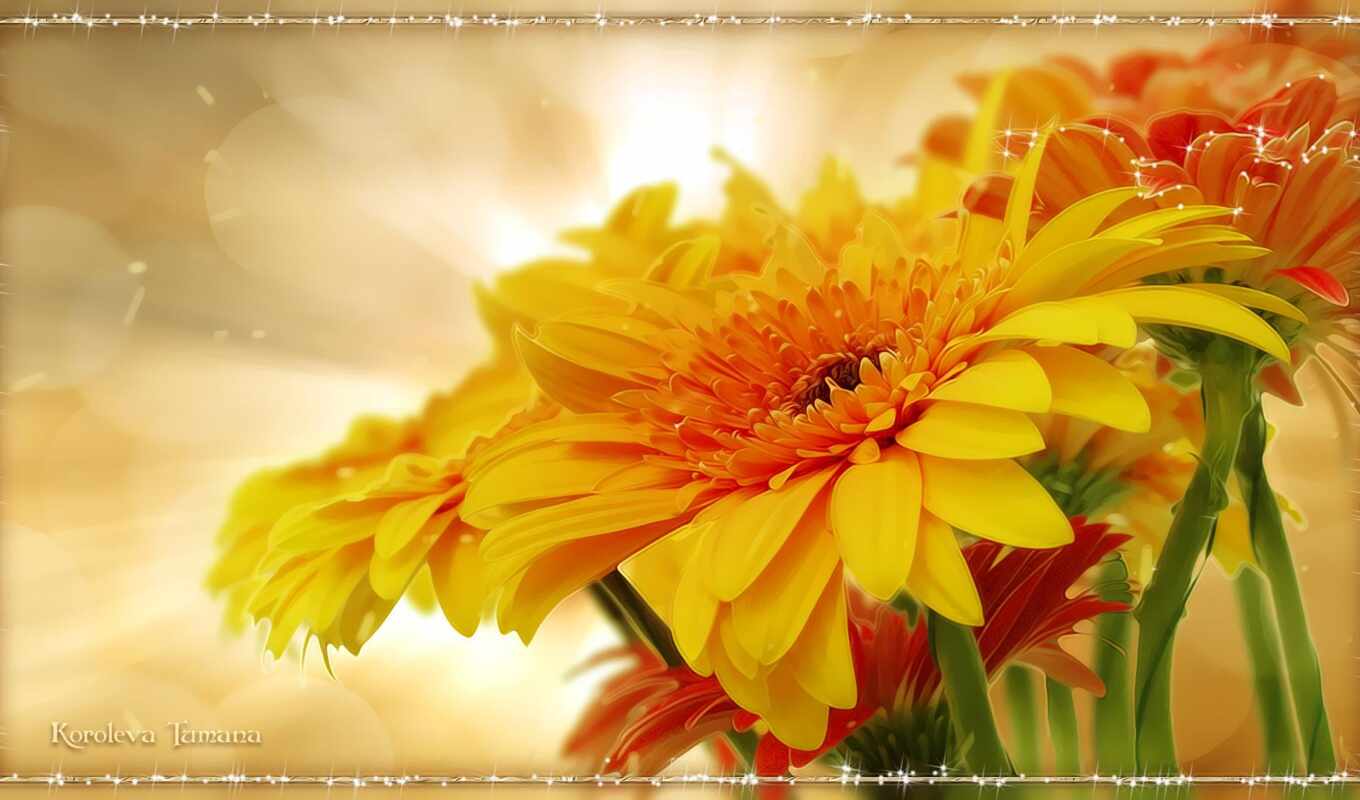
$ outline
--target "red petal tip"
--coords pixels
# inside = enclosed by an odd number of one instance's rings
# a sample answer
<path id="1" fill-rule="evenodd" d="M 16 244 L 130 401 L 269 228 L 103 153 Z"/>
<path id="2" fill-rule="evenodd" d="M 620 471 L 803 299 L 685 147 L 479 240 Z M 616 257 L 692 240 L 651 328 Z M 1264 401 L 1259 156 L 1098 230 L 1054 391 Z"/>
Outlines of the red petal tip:
<path id="1" fill-rule="evenodd" d="M 1275 273 L 1291 280 L 1328 302 L 1340 307 L 1346 307 L 1350 301 L 1349 294 L 1345 286 L 1332 273 L 1317 267 L 1304 265 L 1285 269 L 1276 270 Z"/>

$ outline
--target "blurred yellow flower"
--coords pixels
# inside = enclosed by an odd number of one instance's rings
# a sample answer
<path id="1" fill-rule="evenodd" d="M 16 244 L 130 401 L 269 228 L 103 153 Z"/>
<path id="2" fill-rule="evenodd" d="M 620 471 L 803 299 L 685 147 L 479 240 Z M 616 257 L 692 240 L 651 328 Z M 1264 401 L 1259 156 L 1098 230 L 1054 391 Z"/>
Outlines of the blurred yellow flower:
<path id="1" fill-rule="evenodd" d="M 245 480 L 233 495 L 226 520 L 217 537 L 219 554 L 205 582 L 210 591 L 227 595 L 225 621 L 229 630 L 240 633 L 248 622 L 246 603 L 267 576 L 257 569 L 266 553 L 271 528 L 291 510 L 360 490 L 382 476 L 392 459 L 403 454 L 425 453 L 439 458 L 462 454 L 475 436 L 496 430 L 532 397 L 534 388 L 526 373 L 514 360 L 504 359 L 472 372 L 456 390 L 431 397 L 419 415 L 402 420 L 367 415 L 356 420 L 342 442 L 315 458 L 280 468 L 264 469 Z"/>
<path id="2" fill-rule="evenodd" d="M 431 396 L 419 414 L 402 420 L 368 415 L 355 420 L 343 442 L 313 459 L 252 474 L 235 492 L 218 539 L 219 555 L 206 580 L 209 591 L 226 596 L 226 625 L 232 632 L 242 632 L 251 616 L 272 621 L 269 649 L 280 653 L 301 622 L 287 617 L 300 614 L 302 601 L 313 602 L 321 588 L 301 589 L 355 574 L 364 555 L 379 574 L 385 568 L 373 554 L 336 532 L 327 540 L 323 525 L 310 540 L 271 533 L 285 520 L 294 527 L 321 513 L 358 517 L 378 504 L 355 503 L 355 498 L 376 494 L 395 497 L 386 482 L 400 480 L 413 501 L 423 491 L 440 495 L 461 470 L 460 460 L 476 438 L 498 432 L 513 416 L 533 406 L 538 392 L 510 345 L 515 325 L 532 327 L 538 319 L 567 310 L 610 309 L 613 299 L 591 289 L 604 278 L 638 272 L 637 262 L 649 263 L 676 237 L 669 221 L 675 198 L 674 186 L 663 184 L 640 188 L 620 202 L 601 228 L 570 231 L 564 237 L 586 249 L 588 259 L 535 262 L 512 270 L 478 293 L 479 305 L 496 348 L 488 362 L 469 373 L 453 390 Z M 468 559 L 476 552 L 475 541 L 455 558 L 435 547 L 430 570 L 415 569 L 414 598 L 419 606 L 432 609 L 439 591 L 439 569 L 471 570 Z M 362 606 L 379 623 L 398 598 L 389 575 L 380 593 L 365 580 L 350 587 L 355 610 Z M 453 627 L 470 634 L 476 627 L 482 606 L 472 607 L 471 595 L 452 605 L 446 591 L 438 598 Z M 327 644 L 344 644 L 357 651 L 373 630 L 356 625 L 366 614 L 354 611 L 356 627 L 343 634 L 328 624 L 309 628 Z M 292 595 L 277 593 L 286 576 L 295 590 Z M 430 477 L 424 484 L 411 478 L 413 471 Z M 319 619 L 314 608 L 308 621 Z"/>
<path id="3" fill-rule="evenodd" d="M 560 317 L 516 338 L 517 349 L 543 392 L 572 412 L 504 438 L 471 459 L 462 514 L 473 525 L 489 528 L 481 553 L 512 596 L 539 595 L 500 622 L 528 639 L 560 598 L 620 566 L 672 631 L 682 655 L 701 674 L 715 674 L 737 703 L 767 719 L 776 735 L 795 747 L 814 747 L 825 734 L 828 707 L 853 706 L 856 690 L 847 637 L 843 577 L 847 571 L 872 594 L 886 599 L 904 587 L 937 612 L 966 624 L 981 624 L 981 607 L 952 528 L 1005 544 L 1049 548 L 1072 540 L 1071 525 L 1040 484 L 1013 460 L 1045 446 L 1030 414 L 1056 412 L 1136 431 L 1151 424 L 1144 398 L 1115 368 L 1073 345 L 1133 346 L 1137 322 L 1146 320 L 1215 330 L 1288 358 L 1276 331 L 1234 300 L 1179 286 L 1126 288 L 1123 275 L 1106 276 L 1111 264 L 1134 262 L 1153 272 L 1175 267 L 1159 258 L 1161 237 L 1196 235 L 1211 243 L 1241 235 L 1194 224 L 1217 208 L 1159 212 L 1107 226 L 1107 218 L 1137 194 L 1123 189 L 1089 198 L 1032 236 L 1028 231 L 1042 140 L 1022 170 L 1003 221 L 967 215 L 943 223 L 957 228 L 953 246 L 924 256 L 905 248 L 899 227 L 871 209 L 853 226 L 857 237 L 827 264 L 809 235 L 786 225 L 777 231 L 759 276 L 716 275 L 722 241 L 709 235 L 677 246 L 641 280 L 613 280 L 601 288 L 629 304 L 626 313 Z"/>
<path id="4" fill-rule="evenodd" d="M 415 577 L 427 565 L 434 594 L 449 624 L 465 636 L 476 632 L 494 584 L 487 580 L 479 548 L 483 532 L 463 521 L 459 508 L 466 491 L 462 460 L 405 452 L 392 459 L 381 473 L 356 489 L 320 501 L 296 505 L 282 515 L 269 531 L 265 553 L 254 569 L 261 583 L 247 601 L 247 610 L 256 619 L 271 622 L 267 649 L 280 656 L 300 627 L 320 642 L 324 659 L 331 647 L 342 647 L 356 654 L 381 624 Z M 530 423 L 555 416 L 558 408 L 545 400 L 516 416 L 497 435 L 506 435 Z M 494 441 L 494 437 L 472 443 L 470 454 Z"/>

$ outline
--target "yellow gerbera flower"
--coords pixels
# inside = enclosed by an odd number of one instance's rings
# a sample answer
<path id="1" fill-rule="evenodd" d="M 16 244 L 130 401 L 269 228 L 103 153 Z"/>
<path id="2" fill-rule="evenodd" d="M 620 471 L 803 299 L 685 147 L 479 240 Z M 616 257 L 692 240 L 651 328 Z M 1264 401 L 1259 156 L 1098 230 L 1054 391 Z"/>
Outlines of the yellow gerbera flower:
<path id="1" fill-rule="evenodd" d="M 458 509 L 466 491 L 462 458 L 441 458 L 409 451 L 390 460 L 380 474 L 342 495 L 291 507 L 269 530 L 265 551 L 254 570 L 260 584 L 246 602 L 253 618 L 271 622 L 267 648 L 280 656 L 300 627 L 321 643 L 323 658 L 331 647 L 343 647 L 355 655 L 378 628 L 419 572 L 427 565 L 436 599 L 450 625 L 466 636 L 475 633 L 494 584 L 487 580 L 479 548 L 483 532 L 466 524 Z M 502 436 L 557 413 L 557 406 L 545 401 L 511 419 L 500 431 Z M 470 454 L 494 441 L 494 437 L 472 443 Z"/>
<path id="2" fill-rule="evenodd" d="M 278 645 L 282 607 L 262 602 L 258 593 L 263 585 L 276 578 L 277 563 L 262 570 L 274 526 L 291 513 L 295 522 L 303 512 L 379 489 L 394 459 L 406 457 L 398 473 L 416 466 L 438 473 L 445 469 L 435 464 L 456 464 L 477 437 L 492 434 L 533 403 L 538 393 L 512 348 L 511 334 L 516 324 L 527 325 L 569 309 L 615 309 L 618 301 L 590 288 L 605 278 L 638 274 L 637 262 L 648 264 L 680 235 L 670 222 L 676 191 L 669 183 L 641 187 L 623 199 L 600 228 L 569 230 L 563 238 L 585 249 L 589 258 L 536 262 L 511 270 L 478 294 L 480 308 L 497 350 L 486 364 L 469 373 L 455 389 L 432 396 L 418 414 L 404 419 L 365 415 L 355 421 L 343 442 L 313 459 L 252 474 L 235 492 L 218 539 L 219 555 L 206 580 L 209 591 L 225 594 L 227 628 L 238 633 L 247 625 L 251 597 L 258 618 L 272 618 L 271 647 Z M 455 628 L 467 632 L 476 628 L 476 616 L 463 605 L 456 609 L 442 604 Z M 421 606 L 432 607 L 433 585 L 423 576 L 415 585 Z M 437 479 L 425 488 L 436 493 L 443 488 Z"/>
<path id="3" fill-rule="evenodd" d="M 573 412 L 506 437 L 472 459 L 462 514 L 473 525 L 489 528 L 481 553 L 514 596 L 536 593 L 544 598 L 500 619 L 527 639 L 558 600 L 638 553 L 623 570 L 671 627 L 680 651 L 697 671 L 715 674 L 738 703 L 767 719 L 776 735 L 795 747 L 814 747 L 824 736 L 828 708 L 854 705 L 856 691 L 846 632 L 844 574 L 883 599 L 904 588 L 941 614 L 969 625 L 981 623 L 981 607 L 953 530 L 1021 547 L 1053 547 L 1072 540 L 1071 525 L 1039 483 L 1013 460 L 1045 446 L 1030 414 L 1056 411 L 1135 431 L 1149 426 L 1144 398 L 1115 368 L 1073 345 L 1133 346 L 1140 319 L 1210 329 L 1288 357 L 1276 331 L 1234 300 L 1185 287 L 1127 287 L 1099 279 L 1112 264 L 1145 259 L 1153 272 L 1174 267 L 1159 259 L 1159 237 L 1196 231 L 1206 240 L 1241 237 L 1221 228 L 1198 229 L 1195 220 L 1224 210 L 1201 207 L 1142 215 L 1108 226 L 1105 220 L 1137 193 L 1121 189 L 1090 198 L 1030 237 L 1028 227 L 1041 142 L 1022 171 L 1003 222 L 963 214 L 955 247 L 923 258 L 903 248 L 898 228 L 874 211 L 860 219 L 857 238 L 829 266 L 800 232 L 787 228 L 777 237 L 759 277 L 730 276 L 726 288 L 713 288 L 714 242 L 698 240 L 683 252 L 692 269 L 601 287 L 631 303 L 627 313 L 546 322 L 516 345 L 543 392 Z M 1086 291 L 1051 277 L 1079 273 L 1093 278 Z"/>
<path id="4" fill-rule="evenodd" d="M 229 630 L 240 633 L 248 622 L 246 603 L 267 576 L 257 570 L 265 555 L 272 527 L 290 511 L 301 506 L 343 496 L 369 485 L 383 474 L 392 458 L 405 454 L 424 453 L 439 457 L 461 455 L 475 436 L 495 431 L 533 396 L 534 385 L 517 361 L 502 358 L 474 371 L 456 390 L 432 396 L 420 413 L 406 420 L 364 415 L 353 422 L 343 442 L 312 459 L 279 468 L 261 470 L 244 481 L 234 494 L 217 540 L 219 554 L 205 581 L 210 592 L 226 594 L 225 622 Z"/>

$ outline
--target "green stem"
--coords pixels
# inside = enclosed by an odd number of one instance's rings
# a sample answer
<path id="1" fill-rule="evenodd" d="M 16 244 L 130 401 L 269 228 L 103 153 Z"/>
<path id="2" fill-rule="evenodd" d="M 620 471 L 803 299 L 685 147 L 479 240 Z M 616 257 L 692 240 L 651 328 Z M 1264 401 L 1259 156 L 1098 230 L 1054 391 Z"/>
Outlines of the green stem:
<path id="1" fill-rule="evenodd" d="M 1244 426 L 1237 468 L 1243 496 L 1248 510 L 1254 554 L 1269 585 L 1280 635 L 1295 712 L 1302 741 L 1307 773 L 1329 774 L 1336 770 L 1336 762 L 1329 721 L 1324 701 L 1321 671 L 1315 644 L 1310 633 L 1301 591 L 1276 497 L 1267 477 L 1264 463 L 1267 435 L 1266 421 L 1258 398 Z"/>
<path id="2" fill-rule="evenodd" d="M 1003 670 L 1003 681 L 1008 710 L 1011 749 L 1014 754 L 1014 766 L 1019 772 L 1033 774 L 1039 770 L 1039 744 L 1040 738 L 1038 714 L 1037 683 L 1029 668 L 1019 665 L 1011 665 Z"/>
<path id="3" fill-rule="evenodd" d="M 1132 688 L 1130 678 L 1130 645 L 1133 629 L 1133 617 L 1129 612 L 1101 614 L 1096 623 L 1094 670 L 1104 683 L 1105 694 L 1095 699 L 1093 718 L 1097 769 L 1103 772 L 1124 775 L 1137 774 L 1137 764 L 1134 742 Z M 1126 563 L 1121 558 L 1110 561 L 1100 572 L 1099 585 L 1109 587 L 1101 592 L 1102 599 L 1129 603 L 1133 600 L 1126 583 L 1128 573 Z"/>
<path id="4" fill-rule="evenodd" d="M 968 766 L 977 773 L 992 776 L 1013 775 L 1013 770 L 998 730 L 988 695 L 988 680 L 973 631 L 930 611 L 927 624 L 932 655 L 942 675 L 947 702 L 956 736 Z"/>
<path id="5" fill-rule="evenodd" d="M 1180 502 L 1154 572 L 1135 614 L 1140 627 L 1135 678 L 1135 732 L 1139 768 L 1146 774 L 1175 774 L 1180 771 L 1175 752 L 1171 699 L 1172 653 L 1176 629 L 1183 615 L 1202 558 L 1208 552 L 1218 515 L 1227 505 L 1226 483 L 1234 462 L 1243 421 L 1252 404 L 1256 354 L 1248 347 L 1217 336 L 1208 344 L 1200 361 L 1201 391 L 1204 412 L 1205 438 L 1199 463 Z"/>
<path id="6" fill-rule="evenodd" d="M 1048 677 L 1045 684 L 1047 699 L 1047 710 L 1050 734 L 1055 752 L 1055 767 L 1058 774 L 1079 775 L 1081 770 L 1078 726 L 1073 696 L 1071 688 Z"/>
<path id="7" fill-rule="evenodd" d="M 1263 577 L 1254 569 L 1246 565 L 1233 581 L 1253 676 L 1258 710 L 1267 752 L 1266 770 L 1269 774 L 1293 773 L 1298 757 L 1298 743 L 1295 724 L 1289 706 L 1278 627 L 1269 607 L 1269 593 Z"/>

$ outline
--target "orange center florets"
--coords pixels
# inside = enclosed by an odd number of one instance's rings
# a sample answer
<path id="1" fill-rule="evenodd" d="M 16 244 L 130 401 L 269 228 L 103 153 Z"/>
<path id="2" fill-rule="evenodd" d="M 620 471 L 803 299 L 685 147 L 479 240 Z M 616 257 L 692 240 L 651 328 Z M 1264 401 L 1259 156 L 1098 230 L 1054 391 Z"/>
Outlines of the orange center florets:
<path id="1" fill-rule="evenodd" d="M 891 275 L 874 275 L 871 292 L 831 271 L 819 286 L 789 287 L 776 295 L 755 289 L 736 297 L 736 310 L 670 339 L 661 363 L 666 371 L 645 394 L 644 416 L 656 426 L 652 442 L 668 465 L 722 481 L 745 485 L 760 483 L 784 472 L 817 468 L 827 460 L 847 457 L 867 439 L 886 441 L 918 415 L 917 404 L 950 368 L 941 357 L 949 341 L 972 330 L 978 293 L 966 281 L 951 281 L 945 287 L 931 266 L 919 263 L 913 271 L 902 265 Z"/>
<path id="2" fill-rule="evenodd" d="M 781 409 L 792 416 L 815 408 L 817 402 L 830 403 L 834 389 L 853 390 L 861 384 L 860 363 L 862 359 L 867 358 L 874 363 L 878 362 L 880 353 L 891 353 L 890 349 L 880 349 L 866 353 L 845 352 L 826 354 L 816 360 L 820 366 L 798 380 L 792 388 L 791 399 L 784 403 Z"/>

